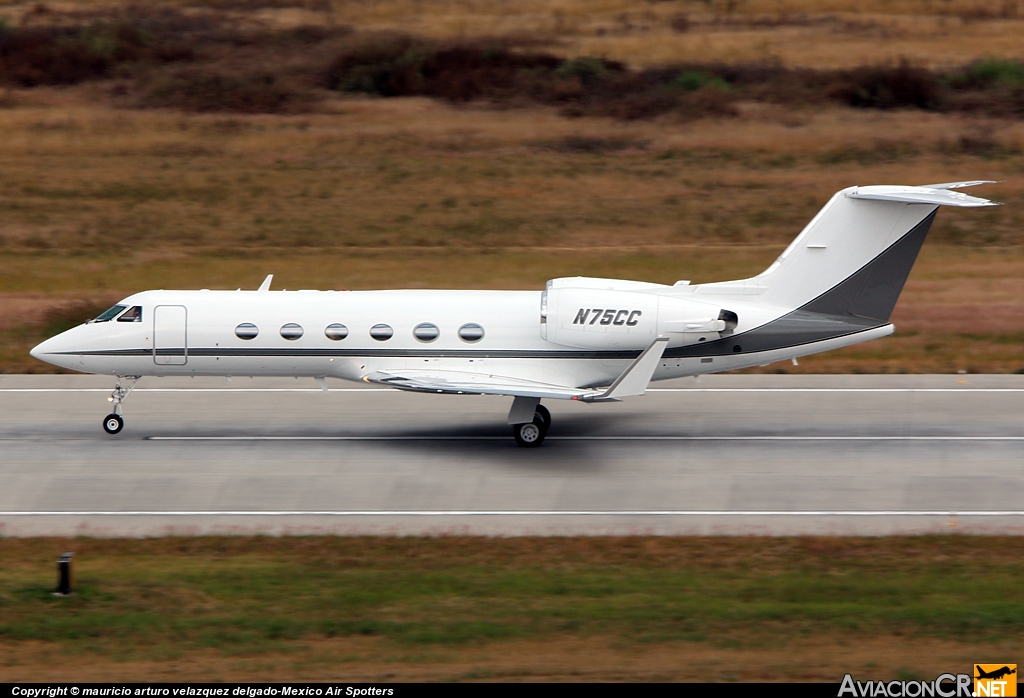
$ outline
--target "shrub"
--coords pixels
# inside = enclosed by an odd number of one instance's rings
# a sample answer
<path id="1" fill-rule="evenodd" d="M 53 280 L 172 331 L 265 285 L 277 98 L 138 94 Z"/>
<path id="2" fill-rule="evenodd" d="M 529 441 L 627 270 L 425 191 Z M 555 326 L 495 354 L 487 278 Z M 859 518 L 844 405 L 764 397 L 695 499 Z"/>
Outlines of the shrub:
<path id="1" fill-rule="evenodd" d="M 705 87 L 710 87 L 726 91 L 730 89 L 729 83 L 722 79 L 697 70 L 691 70 L 683 69 L 671 82 L 672 85 L 687 91 L 695 91 Z"/>
<path id="2" fill-rule="evenodd" d="M 963 89 L 983 89 L 995 86 L 1024 86 L 1024 62 L 1008 60 L 999 60 L 991 59 L 973 63 L 949 76 L 949 82 L 954 88 Z"/>
<path id="3" fill-rule="evenodd" d="M 26 26 L 0 31 L 0 81 L 27 87 L 38 85 L 67 85 L 110 76 L 115 66 L 139 62 L 164 63 L 191 59 L 194 55 L 192 49 L 179 40 L 155 34 L 131 19 L 104 21 L 84 26 Z"/>
<path id="4" fill-rule="evenodd" d="M 942 84 L 934 73 L 905 61 L 893 66 L 880 66 L 862 67 L 839 73 L 839 84 L 831 90 L 830 96 L 853 107 L 887 109 L 906 107 L 914 107 L 922 109 L 937 109 L 942 103 Z"/>
<path id="5" fill-rule="evenodd" d="M 585 57 L 564 61 L 555 71 L 555 76 L 562 78 L 576 78 L 585 86 L 591 86 L 596 84 L 605 77 L 608 72 L 608 67 L 603 60 Z"/>
<path id="6" fill-rule="evenodd" d="M 310 95 L 283 84 L 269 73 L 253 73 L 239 77 L 197 70 L 184 70 L 155 81 L 142 100 L 142 106 L 174 108 L 194 112 L 283 113 L 300 111 L 308 107 L 311 100 Z"/>
<path id="7" fill-rule="evenodd" d="M 498 42 L 468 42 L 448 43 L 431 41 L 398 34 L 385 34 L 358 39 L 337 54 L 324 72 L 322 84 L 332 89 L 389 96 L 432 96 L 458 102 L 483 97 L 497 97 L 519 93 L 538 94 L 538 82 L 550 81 L 557 69 L 565 63 L 573 64 L 566 72 L 567 76 L 583 77 L 588 81 L 605 69 L 606 64 L 595 59 L 582 59 L 578 61 L 563 61 L 547 54 L 522 54 L 513 52 L 508 45 Z"/>

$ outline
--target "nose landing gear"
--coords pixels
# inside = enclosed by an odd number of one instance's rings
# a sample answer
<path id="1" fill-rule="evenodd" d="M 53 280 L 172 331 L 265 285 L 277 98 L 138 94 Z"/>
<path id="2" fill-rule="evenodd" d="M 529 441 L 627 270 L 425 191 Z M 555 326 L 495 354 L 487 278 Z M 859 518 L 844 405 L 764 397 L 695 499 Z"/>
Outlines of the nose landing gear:
<path id="1" fill-rule="evenodd" d="M 127 398 L 134 388 L 141 376 L 118 376 L 116 386 L 108 400 L 113 403 L 113 412 L 105 417 L 103 421 L 103 428 L 109 434 L 117 434 L 123 429 L 124 421 L 122 414 L 122 404 Z M 121 385 L 122 378 L 129 381 L 126 388 Z"/>

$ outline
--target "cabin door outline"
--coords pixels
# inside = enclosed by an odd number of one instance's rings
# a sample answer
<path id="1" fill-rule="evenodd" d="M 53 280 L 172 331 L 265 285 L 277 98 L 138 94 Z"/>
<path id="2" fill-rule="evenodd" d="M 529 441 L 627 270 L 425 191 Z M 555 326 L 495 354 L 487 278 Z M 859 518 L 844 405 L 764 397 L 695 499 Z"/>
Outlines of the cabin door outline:
<path id="1" fill-rule="evenodd" d="M 153 349 L 153 355 L 154 363 L 158 365 L 183 365 L 187 363 L 188 356 L 187 341 L 187 310 L 185 306 L 177 305 L 162 305 L 154 308 Z"/>

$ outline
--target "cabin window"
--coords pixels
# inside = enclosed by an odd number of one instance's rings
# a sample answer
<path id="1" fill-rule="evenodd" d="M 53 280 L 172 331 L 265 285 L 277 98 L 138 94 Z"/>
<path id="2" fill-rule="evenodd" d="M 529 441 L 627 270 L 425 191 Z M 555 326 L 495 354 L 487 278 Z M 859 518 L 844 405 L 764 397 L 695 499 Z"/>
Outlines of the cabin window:
<path id="1" fill-rule="evenodd" d="M 296 340 L 303 336 L 303 328 L 299 325 L 295 323 L 287 323 L 281 327 L 280 334 L 284 339 L 292 341 Z"/>
<path id="2" fill-rule="evenodd" d="M 142 322 L 142 310 L 141 306 L 134 306 L 120 316 L 117 320 L 119 322 Z"/>
<path id="3" fill-rule="evenodd" d="M 421 323 L 413 329 L 413 334 L 416 339 L 422 342 L 431 342 L 437 339 L 440 334 L 440 330 L 435 324 L 429 323 Z"/>
<path id="4" fill-rule="evenodd" d="M 484 336 L 484 329 L 481 325 L 474 323 L 467 323 L 460 327 L 458 334 L 462 340 L 471 343 L 479 342 Z"/>
<path id="5" fill-rule="evenodd" d="M 235 333 L 238 338 L 245 340 L 250 340 L 256 338 L 259 332 L 257 326 L 251 323 L 241 323 L 235 329 Z"/>
<path id="6" fill-rule="evenodd" d="M 349 332 L 348 328 L 343 324 L 337 323 L 329 324 L 325 329 L 325 336 L 331 340 L 338 341 L 346 338 Z"/>
<path id="7" fill-rule="evenodd" d="M 94 319 L 93 322 L 106 322 L 111 320 L 125 310 L 127 306 L 119 305 L 115 305 Z"/>
<path id="8" fill-rule="evenodd" d="M 392 327 L 386 324 L 375 324 L 370 330 L 370 336 L 377 341 L 385 341 L 391 338 L 394 333 Z"/>

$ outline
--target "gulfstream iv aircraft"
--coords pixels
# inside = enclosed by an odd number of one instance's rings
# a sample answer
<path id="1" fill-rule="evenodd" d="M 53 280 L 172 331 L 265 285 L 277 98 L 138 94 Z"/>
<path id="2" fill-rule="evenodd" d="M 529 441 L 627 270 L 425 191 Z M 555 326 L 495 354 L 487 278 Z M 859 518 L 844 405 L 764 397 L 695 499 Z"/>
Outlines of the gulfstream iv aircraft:
<path id="1" fill-rule="evenodd" d="M 102 423 L 109 434 L 123 429 L 122 406 L 140 376 L 298 376 L 314 378 L 324 390 L 329 376 L 410 391 L 461 395 L 482 394 L 514 397 L 507 420 L 519 445 L 536 447 L 544 440 L 551 418 L 541 399 L 563 399 L 595 403 L 642 395 L 651 381 L 764 365 L 890 335 L 895 328 L 888 320 L 939 206 L 980 207 L 994 203 L 952 190 L 990 182 L 975 181 L 915 186 L 859 186 L 837 192 L 773 264 L 752 279 L 693 285 L 683 280 L 673 285 L 586 277 L 555 278 L 541 291 L 387 290 L 350 292 L 270 291 L 270 275 L 257 291 L 146 291 L 128 297 L 98 317 L 37 345 L 32 356 L 71 370 L 117 376 L 112 412 Z"/>

